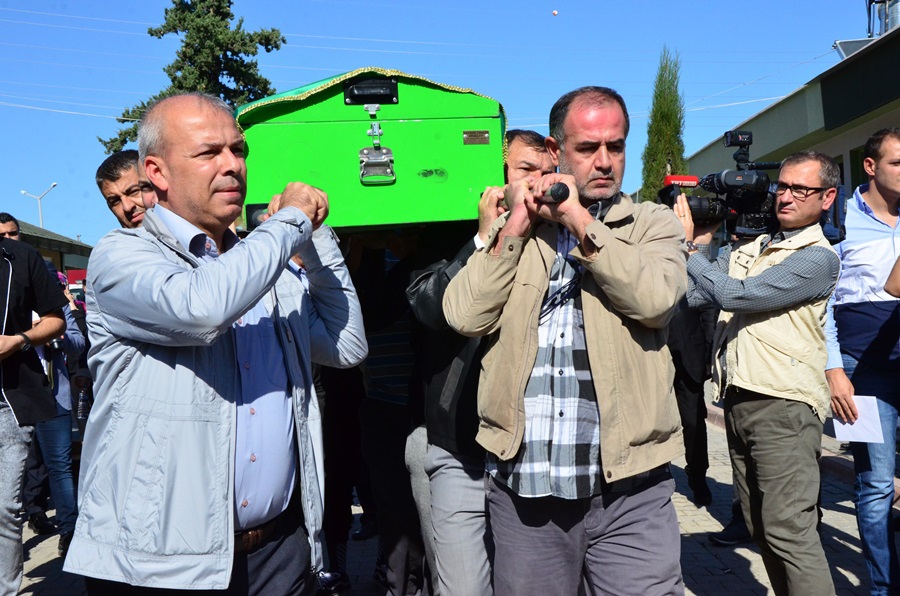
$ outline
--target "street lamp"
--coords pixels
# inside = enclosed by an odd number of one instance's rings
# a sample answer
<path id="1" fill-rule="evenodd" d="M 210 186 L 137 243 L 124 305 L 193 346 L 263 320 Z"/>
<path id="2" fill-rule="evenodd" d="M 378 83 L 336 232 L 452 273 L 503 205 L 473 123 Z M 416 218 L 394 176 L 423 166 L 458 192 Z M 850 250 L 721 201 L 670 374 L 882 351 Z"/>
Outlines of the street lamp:
<path id="1" fill-rule="evenodd" d="M 24 190 L 20 190 L 21 194 L 37 199 L 38 203 L 39 215 L 39 226 L 43 229 L 43 224 L 41 203 L 41 199 L 54 188 L 57 186 L 57 182 L 53 182 L 50 187 L 38 196 L 30 194 Z"/>

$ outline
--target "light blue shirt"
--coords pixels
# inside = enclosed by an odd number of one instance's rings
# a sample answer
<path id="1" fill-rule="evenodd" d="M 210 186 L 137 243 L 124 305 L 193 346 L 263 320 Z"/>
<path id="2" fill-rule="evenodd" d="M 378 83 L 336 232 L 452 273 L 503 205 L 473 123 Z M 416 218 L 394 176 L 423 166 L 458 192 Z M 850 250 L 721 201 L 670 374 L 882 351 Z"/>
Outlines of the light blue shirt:
<path id="1" fill-rule="evenodd" d="M 884 285 L 891 270 L 900 253 L 900 226 L 892 226 L 877 217 L 861 195 L 869 190 L 869 184 L 862 184 L 847 201 L 845 220 L 846 238 L 834 247 L 841 260 L 841 274 L 828 307 L 825 329 L 828 351 L 826 370 L 843 367 L 842 354 L 847 354 L 859 360 L 864 355 L 869 365 L 894 368 L 900 359 L 900 301 L 884 291 Z"/>
<path id="2" fill-rule="evenodd" d="M 250 529 L 269 521 L 285 510 L 290 500 L 296 479 L 295 438 L 289 382 L 283 355 L 271 315 L 261 299 L 233 324 L 236 354 L 241 377 L 241 401 L 237 404 L 235 445 L 234 500 L 237 529 Z M 192 254 L 203 260 L 216 259 L 219 253 L 215 242 L 203 232 L 176 214 L 159 204 L 154 212 L 176 239 Z M 223 239 L 224 249 L 229 249 L 240 240 L 229 229 Z"/>

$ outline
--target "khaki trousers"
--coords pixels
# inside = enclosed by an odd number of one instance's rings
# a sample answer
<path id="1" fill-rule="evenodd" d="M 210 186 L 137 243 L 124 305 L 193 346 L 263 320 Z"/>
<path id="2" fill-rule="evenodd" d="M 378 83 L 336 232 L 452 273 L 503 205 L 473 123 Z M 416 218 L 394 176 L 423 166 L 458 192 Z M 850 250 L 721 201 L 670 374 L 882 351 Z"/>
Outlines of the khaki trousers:
<path id="1" fill-rule="evenodd" d="M 726 431 L 733 470 L 745 520 L 755 541 L 759 545 L 766 569 L 776 595 L 803 595 L 818 596 L 835 593 L 830 571 L 816 528 L 818 519 L 816 506 L 820 488 L 820 474 L 817 460 L 821 452 L 822 424 L 810 406 L 800 402 L 772 397 L 733 387 L 726 392 L 725 405 Z"/>

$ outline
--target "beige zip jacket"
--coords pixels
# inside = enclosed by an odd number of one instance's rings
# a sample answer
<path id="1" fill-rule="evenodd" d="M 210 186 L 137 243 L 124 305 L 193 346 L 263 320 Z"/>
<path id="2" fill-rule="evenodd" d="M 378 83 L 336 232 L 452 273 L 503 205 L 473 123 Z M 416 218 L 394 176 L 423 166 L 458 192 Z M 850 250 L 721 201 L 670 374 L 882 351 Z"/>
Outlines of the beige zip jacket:
<path id="1" fill-rule="evenodd" d="M 601 460 L 607 483 L 642 473 L 682 455 L 683 447 L 679 416 L 673 390 L 674 370 L 666 343 L 668 322 L 687 287 L 686 258 L 683 229 L 669 208 L 649 203 L 634 204 L 628 196 L 621 193 L 602 220 L 588 225 L 586 232 L 598 249 L 588 258 L 579 246 L 570 253 L 591 273 L 583 277 L 582 290 L 586 342 L 600 413 Z M 515 457 L 524 435 L 524 389 L 532 370 L 538 347 L 538 314 L 549 284 L 549 274 L 556 250 L 557 223 L 540 221 L 526 238 L 505 238 L 496 257 L 487 249 L 477 251 L 449 284 L 442 303 L 448 323 L 461 334 L 470 336 L 493 335 L 482 362 L 478 401 L 480 423 L 477 441 L 503 461 Z M 506 218 L 496 221 L 488 247 L 492 246 Z"/>

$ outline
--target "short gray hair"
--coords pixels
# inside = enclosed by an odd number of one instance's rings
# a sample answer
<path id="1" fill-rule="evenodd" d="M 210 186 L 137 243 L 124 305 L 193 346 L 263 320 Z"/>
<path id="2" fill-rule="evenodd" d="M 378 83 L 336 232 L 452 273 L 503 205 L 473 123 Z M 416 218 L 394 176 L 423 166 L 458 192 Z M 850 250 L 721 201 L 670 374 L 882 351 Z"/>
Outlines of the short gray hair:
<path id="1" fill-rule="evenodd" d="M 816 161 L 819 165 L 819 172 L 818 174 L 821 186 L 827 189 L 832 188 L 836 188 L 842 184 L 840 169 L 836 162 L 829 156 L 825 154 L 810 150 L 793 153 L 782 162 L 781 169 L 791 165 L 797 165 L 811 161 Z"/>
<path id="2" fill-rule="evenodd" d="M 139 159 L 141 164 L 148 155 L 160 155 L 166 148 L 166 141 L 163 133 L 165 120 L 160 114 L 160 107 L 170 100 L 183 97 L 192 97 L 214 110 L 222 111 L 232 118 L 234 117 L 233 111 L 221 98 L 200 92 L 185 92 L 165 97 L 154 101 L 146 109 L 140 121 L 138 131 L 138 147 Z"/>

